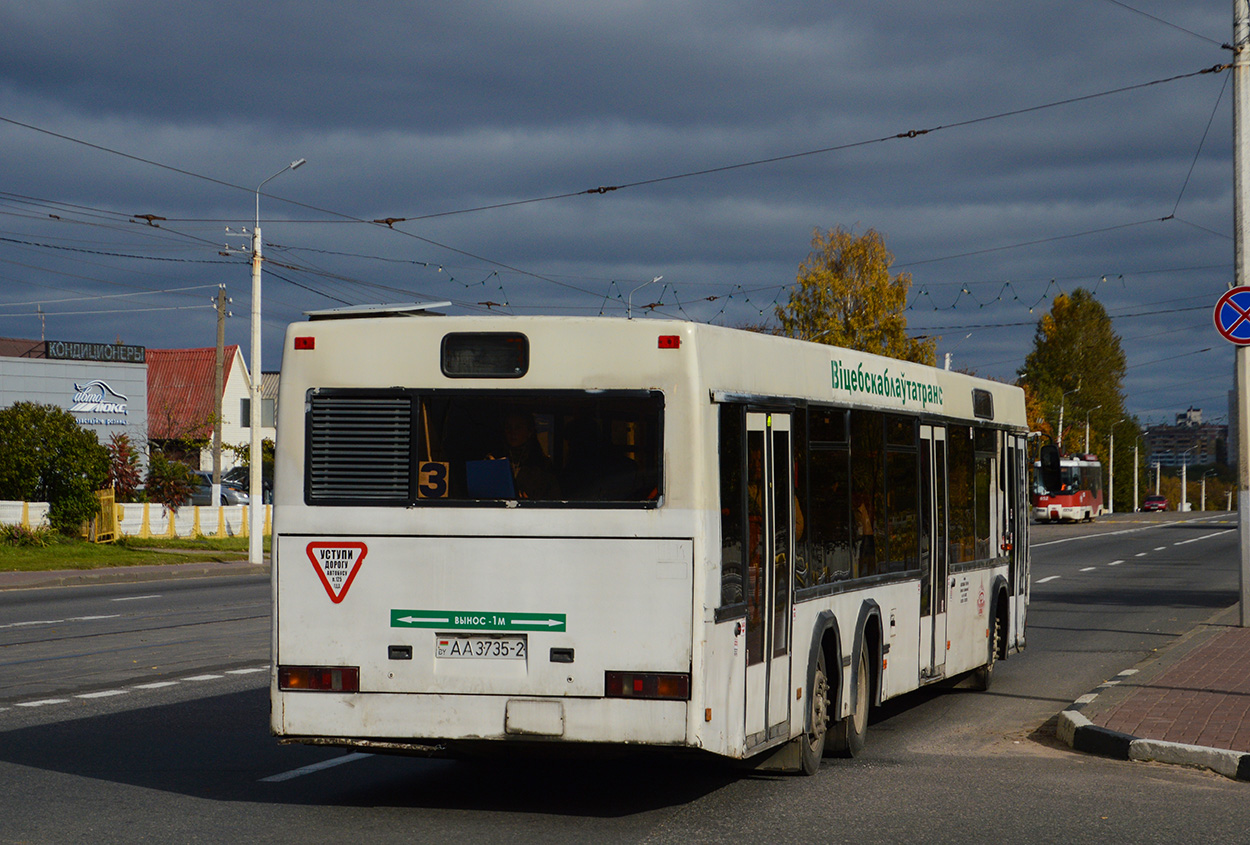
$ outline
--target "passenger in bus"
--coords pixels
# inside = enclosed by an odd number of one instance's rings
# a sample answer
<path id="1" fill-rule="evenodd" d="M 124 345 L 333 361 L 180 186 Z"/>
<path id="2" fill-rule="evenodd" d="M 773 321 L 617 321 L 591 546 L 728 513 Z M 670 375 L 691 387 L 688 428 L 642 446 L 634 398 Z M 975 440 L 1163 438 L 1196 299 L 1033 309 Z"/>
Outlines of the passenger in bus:
<path id="1" fill-rule="evenodd" d="M 565 465 L 560 480 L 563 493 L 570 501 L 621 501 L 642 498 L 645 491 L 640 491 L 642 475 L 639 466 L 613 445 L 595 420 L 587 416 L 579 416 L 567 424 L 565 438 Z"/>
<path id="2" fill-rule="evenodd" d="M 550 460 L 543 450 L 538 440 L 532 416 L 526 413 L 512 412 L 506 416 L 504 423 L 504 435 L 508 450 L 508 458 L 512 469 L 517 495 L 522 499 L 549 500 L 561 498 L 560 487 Z"/>
<path id="3" fill-rule="evenodd" d="M 862 493 L 855 493 L 854 498 L 853 514 L 858 542 L 858 549 L 855 575 L 858 577 L 874 573 L 876 560 L 875 549 L 875 534 L 873 520 L 869 507 L 869 495 Z"/>

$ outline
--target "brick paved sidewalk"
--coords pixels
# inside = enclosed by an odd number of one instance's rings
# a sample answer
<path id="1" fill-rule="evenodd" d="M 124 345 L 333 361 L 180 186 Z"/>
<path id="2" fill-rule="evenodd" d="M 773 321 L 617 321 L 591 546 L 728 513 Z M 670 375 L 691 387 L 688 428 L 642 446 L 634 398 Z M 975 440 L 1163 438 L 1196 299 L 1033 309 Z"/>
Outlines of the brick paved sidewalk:
<path id="1" fill-rule="evenodd" d="M 1154 677 L 1138 682 L 1135 676 L 1128 676 L 1120 685 L 1133 691 L 1121 702 L 1091 721 L 1110 729 L 1142 738 L 1250 753 L 1250 628 L 1227 627 Z"/>
<path id="2" fill-rule="evenodd" d="M 1058 733 L 1061 739 L 1077 750 L 1123 759 L 1148 760 L 1208 768 L 1239 780 L 1250 780 L 1250 628 L 1238 628 L 1240 613 L 1236 605 L 1221 611 L 1160 652 L 1081 697 L 1060 715 Z"/>

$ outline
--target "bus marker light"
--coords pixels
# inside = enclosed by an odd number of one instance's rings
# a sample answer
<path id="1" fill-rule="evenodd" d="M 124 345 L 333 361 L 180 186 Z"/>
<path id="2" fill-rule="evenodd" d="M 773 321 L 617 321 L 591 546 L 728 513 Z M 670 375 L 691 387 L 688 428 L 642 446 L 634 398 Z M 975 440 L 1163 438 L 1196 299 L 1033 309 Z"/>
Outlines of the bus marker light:
<path id="1" fill-rule="evenodd" d="M 663 349 L 676 349 L 680 348 L 682 338 L 678 335 L 662 335 L 658 337 L 658 348 Z"/>
<path id="2" fill-rule="evenodd" d="M 294 339 L 294 349 L 299 350 L 311 350 L 315 348 L 315 338 L 310 336 L 301 336 Z"/>
<path id="3" fill-rule="evenodd" d="M 711 722 L 712 718 L 712 708 L 705 708 L 705 722 Z"/>
<path id="4" fill-rule="evenodd" d="M 690 675 L 683 673 L 640 673 L 607 671 L 605 675 L 605 697 L 632 698 L 678 700 L 690 700 Z"/>
<path id="5" fill-rule="evenodd" d="M 278 681 L 280 690 L 297 691 L 359 692 L 359 668 L 352 666 L 320 667 L 303 666 L 278 666 Z"/>

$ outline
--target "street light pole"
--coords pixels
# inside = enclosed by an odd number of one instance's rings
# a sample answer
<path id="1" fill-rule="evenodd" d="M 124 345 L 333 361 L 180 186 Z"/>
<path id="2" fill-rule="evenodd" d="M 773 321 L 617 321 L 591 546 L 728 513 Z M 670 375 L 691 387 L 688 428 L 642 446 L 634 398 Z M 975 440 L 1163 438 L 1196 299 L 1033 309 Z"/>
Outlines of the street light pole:
<path id="1" fill-rule="evenodd" d="M 1080 381 L 1078 381 L 1078 387 L 1073 390 L 1061 393 L 1061 402 L 1056 443 L 1061 455 L 1064 453 L 1063 440 L 1062 441 L 1063 429 L 1064 411 L 1066 396 L 1080 391 L 1081 387 Z"/>
<path id="2" fill-rule="evenodd" d="M 262 238 L 259 217 L 259 204 L 261 187 L 289 170 L 294 170 L 307 162 L 301 157 L 260 183 L 255 192 L 255 220 L 252 243 L 251 337 L 251 372 L 249 420 L 250 429 L 249 466 L 249 563 L 259 565 L 263 563 L 263 517 L 264 511 L 262 474 L 263 464 L 261 429 L 262 416 L 261 411 L 262 396 L 261 391 L 261 296 Z"/>
<path id="3" fill-rule="evenodd" d="M 1181 471 L 1181 505 L 1179 509 L 1182 513 L 1188 511 L 1187 488 L 1187 478 L 1188 454 L 1196 447 L 1192 447 L 1183 451 L 1181 457 L 1182 464 Z"/>
<path id="4" fill-rule="evenodd" d="M 1109 478 L 1107 488 L 1108 513 L 1114 513 L 1114 430 L 1115 426 L 1127 420 L 1127 417 L 1122 418 L 1112 425 L 1109 437 Z"/>
<path id="5" fill-rule="evenodd" d="M 1085 425 L 1085 434 L 1084 453 L 1089 454 L 1089 419 L 1092 412 L 1100 409 L 1103 405 L 1099 405 L 1087 411 Z"/>
<path id="6" fill-rule="evenodd" d="M 1247 77 L 1250 72 L 1250 0 L 1234 0 L 1233 65 L 1232 69 L 1233 105 L 1234 270 L 1233 285 L 1242 287 L 1250 282 L 1250 157 L 1250 81 Z M 1239 590 L 1239 627 L 1250 627 L 1250 346 L 1239 345 L 1235 353 L 1236 369 L 1236 399 L 1239 453 L 1237 457 L 1239 543 L 1240 549 Z"/>

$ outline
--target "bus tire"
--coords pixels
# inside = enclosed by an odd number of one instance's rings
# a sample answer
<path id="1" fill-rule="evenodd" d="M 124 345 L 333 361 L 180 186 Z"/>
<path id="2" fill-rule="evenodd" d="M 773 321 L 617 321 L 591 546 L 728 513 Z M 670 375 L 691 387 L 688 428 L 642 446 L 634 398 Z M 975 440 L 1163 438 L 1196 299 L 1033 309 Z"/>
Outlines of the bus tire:
<path id="1" fill-rule="evenodd" d="M 806 775 L 813 775 L 818 771 L 821 760 L 826 750 L 829 726 L 830 696 L 826 659 L 823 648 L 818 648 L 812 688 L 809 693 L 808 729 L 802 740 L 801 772 Z"/>
<path id="2" fill-rule="evenodd" d="M 993 677 L 993 671 L 997 658 L 1001 637 L 1002 617 L 996 612 L 990 630 L 990 636 L 988 662 L 984 665 L 974 670 L 972 677 L 972 685 L 975 690 L 986 691 L 990 688 Z"/>
<path id="3" fill-rule="evenodd" d="M 856 674 L 852 680 L 856 691 L 853 711 L 844 718 L 835 723 L 829 733 L 828 739 L 836 756 L 851 758 L 859 755 L 865 747 L 870 703 L 871 679 L 867 647 L 863 646 L 860 650 Z"/>

